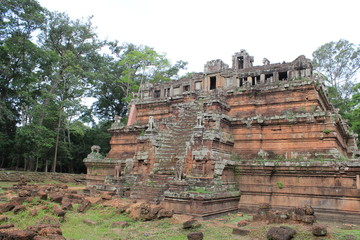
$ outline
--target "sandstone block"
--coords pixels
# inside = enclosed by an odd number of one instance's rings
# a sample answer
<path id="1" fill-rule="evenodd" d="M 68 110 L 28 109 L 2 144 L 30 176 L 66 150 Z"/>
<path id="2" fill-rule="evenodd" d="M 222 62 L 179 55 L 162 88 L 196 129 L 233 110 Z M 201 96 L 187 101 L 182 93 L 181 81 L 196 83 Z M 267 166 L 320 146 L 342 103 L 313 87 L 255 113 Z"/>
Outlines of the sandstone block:
<path id="1" fill-rule="evenodd" d="M 288 240 L 292 239 L 296 232 L 295 230 L 289 227 L 282 226 L 280 227 L 273 227 L 268 230 L 267 235 L 266 235 L 268 240 Z"/>
<path id="2" fill-rule="evenodd" d="M 16 206 L 13 210 L 14 214 L 18 214 L 18 213 L 26 210 L 26 207 L 22 205 L 20 205 Z"/>
<path id="3" fill-rule="evenodd" d="M 237 235 L 243 236 L 247 236 L 250 232 L 251 231 L 243 229 L 237 228 L 233 228 L 232 234 Z"/>
<path id="4" fill-rule="evenodd" d="M 6 229 L 14 227 L 14 224 L 10 224 L 12 223 L 8 224 L 0 225 L 0 229 Z"/>
<path id="5" fill-rule="evenodd" d="M 205 237 L 204 236 L 202 232 L 192 232 L 188 234 L 187 235 L 187 239 L 190 240 L 201 240 Z"/>
<path id="6" fill-rule="evenodd" d="M 93 226 L 97 225 L 97 222 L 92 220 L 83 220 L 83 223 L 87 224 L 85 225 Z"/>
<path id="7" fill-rule="evenodd" d="M 35 237 L 36 233 L 32 231 L 20 230 L 10 230 L 8 231 L 1 231 L 0 234 L 0 239 L 6 239 L 27 240 L 32 239 Z"/>
<path id="8" fill-rule="evenodd" d="M 313 235 L 318 237 L 321 236 L 326 236 L 327 234 L 327 227 L 323 225 L 317 224 L 313 226 L 312 229 L 312 233 Z"/>
<path id="9" fill-rule="evenodd" d="M 90 201 L 84 200 L 80 206 L 79 205 L 78 212 L 82 212 L 82 213 L 86 211 L 91 205 Z"/>
<path id="10" fill-rule="evenodd" d="M 112 227 L 119 227 L 123 228 L 129 226 L 129 224 L 125 221 L 119 221 L 112 223 Z"/>

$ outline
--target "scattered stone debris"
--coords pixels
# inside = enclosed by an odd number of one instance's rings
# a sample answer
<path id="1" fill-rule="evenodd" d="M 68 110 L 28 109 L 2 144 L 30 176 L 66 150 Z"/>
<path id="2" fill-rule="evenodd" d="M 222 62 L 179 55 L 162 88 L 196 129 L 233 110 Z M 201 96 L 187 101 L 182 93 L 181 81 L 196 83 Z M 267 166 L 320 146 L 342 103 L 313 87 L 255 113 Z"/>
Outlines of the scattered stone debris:
<path id="1" fill-rule="evenodd" d="M 170 217 L 172 216 L 172 212 L 164 211 L 161 210 L 165 209 L 159 205 L 147 203 L 145 202 L 138 202 L 131 205 L 130 206 L 126 211 L 132 219 L 145 221 L 166 217 Z"/>
<path id="2" fill-rule="evenodd" d="M 285 211 L 276 210 L 272 210 L 270 204 L 264 203 L 259 205 L 257 213 L 253 216 L 253 220 L 256 221 L 266 221 L 269 223 L 278 223 L 295 222 L 299 222 L 311 225 L 316 221 L 316 217 L 315 217 L 313 208 L 311 206 L 307 205 L 303 208 L 292 208 Z"/>

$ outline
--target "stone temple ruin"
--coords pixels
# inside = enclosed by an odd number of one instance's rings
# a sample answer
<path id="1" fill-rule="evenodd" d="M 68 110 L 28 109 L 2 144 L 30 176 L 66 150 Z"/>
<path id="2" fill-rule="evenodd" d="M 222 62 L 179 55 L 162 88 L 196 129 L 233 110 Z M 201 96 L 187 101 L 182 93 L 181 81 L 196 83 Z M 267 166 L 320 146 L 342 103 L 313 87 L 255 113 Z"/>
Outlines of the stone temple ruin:
<path id="1" fill-rule="evenodd" d="M 200 217 L 208 216 L 234 210 L 253 211 L 259 203 L 268 203 L 274 208 L 282 209 L 309 204 L 321 215 L 353 218 L 360 217 L 360 169 L 359 152 L 357 148 L 357 136 L 351 133 L 347 124 L 329 102 L 326 88 L 313 72 L 311 62 L 302 55 L 291 62 L 270 64 L 269 60 L 264 57 L 263 66 L 253 66 L 253 58 L 244 49 L 233 55 L 231 68 L 221 60 L 208 61 L 205 65 L 203 73 L 197 73 L 185 79 L 155 84 L 147 83 L 141 86 L 139 94 L 132 102 L 126 127 L 120 123 L 120 118 L 116 119 L 109 131 L 112 135 L 110 151 L 104 159 L 98 152 L 91 153 L 84 161 L 87 167 L 87 185 L 100 191 L 112 191 L 121 196 L 159 203 L 177 213 L 185 213 Z"/>

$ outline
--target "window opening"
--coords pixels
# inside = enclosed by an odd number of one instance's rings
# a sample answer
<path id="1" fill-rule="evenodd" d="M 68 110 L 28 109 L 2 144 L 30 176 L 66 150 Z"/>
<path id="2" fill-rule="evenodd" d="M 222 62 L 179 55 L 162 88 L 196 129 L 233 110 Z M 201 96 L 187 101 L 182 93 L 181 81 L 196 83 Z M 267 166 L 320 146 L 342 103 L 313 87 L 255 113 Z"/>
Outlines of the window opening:
<path id="1" fill-rule="evenodd" d="M 160 90 L 155 90 L 154 93 L 154 98 L 159 98 L 160 96 Z"/>
<path id="2" fill-rule="evenodd" d="M 215 89 L 216 89 L 216 76 L 212 77 L 210 77 L 210 90 Z"/>
<path id="3" fill-rule="evenodd" d="M 279 72 L 279 79 L 280 81 L 287 80 L 287 72 Z"/>
<path id="4" fill-rule="evenodd" d="M 272 73 L 270 74 L 265 74 L 265 79 L 266 83 L 268 80 L 270 83 L 272 76 L 273 78 L 273 74 Z"/>
<path id="5" fill-rule="evenodd" d="M 244 59 L 242 55 L 241 57 L 239 57 L 237 58 L 238 62 L 238 69 L 243 69 L 244 67 Z"/>
<path id="6" fill-rule="evenodd" d="M 183 85 L 183 91 L 185 92 L 190 91 L 190 86 L 189 85 L 185 85 L 184 87 Z"/>

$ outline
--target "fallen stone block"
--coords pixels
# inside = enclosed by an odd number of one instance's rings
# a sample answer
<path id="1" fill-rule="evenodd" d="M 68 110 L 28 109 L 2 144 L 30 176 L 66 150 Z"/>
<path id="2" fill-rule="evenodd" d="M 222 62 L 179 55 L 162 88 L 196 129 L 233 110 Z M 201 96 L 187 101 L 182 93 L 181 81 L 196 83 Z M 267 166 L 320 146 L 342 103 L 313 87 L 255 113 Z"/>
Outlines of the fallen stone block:
<path id="1" fill-rule="evenodd" d="M 31 196 L 31 192 L 27 190 L 23 190 L 19 192 L 18 195 L 20 197 L 30 197 Z"/>
<path id="2" fill-rule="evenodd" d="M 279 227 L 273 227 L 268 230 L 267 235 L 266 235 L 268 240 L 289 240 L 293 238 L 296 233 L 296 231 L 289 227 L 281 226 Z"/>
<path id="3" fill-rule="evenodd" d="M 0 225 L 0 229 L 6 229 L 14 227 L 14 224 L 9 223 L 9 224 Z"/>
<path id="4" fill-rule="evenodd" d="M 195 219 L 194 218 L 194 217 L 189 215 L 175 214 L 174 213 L 171 219 L 171 222 L 174 224 L 182 224 L 187 221 Z"/>
<path id="5" fill-rule="evenodd" d="M 58 216 L 59 217 L 64 217 L 66 213 L 66 211 L 65 211 L 61 208 L 57 206 L 54 206 L 53 209 L 54 214 Z"/>
<path id="6" fill-rule="evenodd" d="M 50 227 L 45 227 L 47 228 L 42 228 L 38 233 L 38 235 L 43 236 L 58 235 L 62 235 L 62 230 L 60 228 Z"/>
<path id="7" fill-rule="evenodd" d="M 237 224 L 238 227 L 242 227 L 248 225 L 248 222 L 246 221 L 239 221 Z"/>
<path id="8" fill-rule="evenodd" d="M 36 233 L 32 231 L 20 230 L 8 230 L 4 231 L 0 231 L 0 239 L 22 240 L 26 240 L 33 239 L 36 235 Z"/>
<path id="9" fill-rule="evenodd" d="M 324 236 L 328 235 L 327 234 L 327 227 L 323 225 L 317 224 L 313 226 L 312 229 L 312 234 L 317 237 Z"/>
<path id="10" fill-rule="evenodd" d="M 112 225 L 112 227 L 119 227 L 123 228 L 129 226 L 128 222 L 124 221 L 116 221 L 118 222 L 113 222 Z"/>
<path id="11" fill-rule="evenodd" d="M 183 229 L 187 229 L 200 227 L 201 225 L 197 220 L 193 219 L 191 220 L 189 220 L 183 223 Z"/>
<path id="12" fill-rule="evenodd" d="M 84 200 L 81 204 L 78 209 L 79 210 L 77 211 L 82 213 L 86 211 L 91 205 L 90 201 L 86 200 Z"/>
<path id="13" fill-rule="evenodd" d="M 302 221 L 303 223 L 312 225 L 316 220 L 316 219 L 314 215 L 306 215 L 302 217 Z"/>
<path id="14" fill-rule="evenodd" d="M 49 197 L 51 201 L 61 204 L 63 197 L 63 195 L 58 193 L 52 193 L 54 194 L 50 194 Z"/>
<path id="15" fill-rule="evenodd" d="M 34 237 L 33 240 L 66 240 L 66 238 L 61 235 L 57 235 L 51 234 L 47 236 L 39 236 L 39 235 Z"/>
<path id="16" fill-rule="evenodd" d="M 251 231 L 243 229 L 237 228 L 233 228 L 232 234 L 237 235 L 243 236 L 247 236 L 250 232 Z"/>
<path id="17" fill-rule="evenodd" d="M 101 199 L 104 200 L 111 200 L 112 198 L 112 196 L 111 195 L 107 193 L 103 193 L 102 195 L 101 193 Z"/>
<path id="18" fill-rule="evenodd" d="M 190 240 L 203 240 L 204 236 L 202 232 L 192 232 L 187 234 L 187 239 Z"/>
<path id="19" fill-rule="evenodd" d="M 305 214 L 308 215 L 314 215 L 314 211 L 315 212 L 313 208 L 309 205 L 305 205 L 304 210 L 305 210 Z"/>
<path id="20" fill-rule="evenodd" d="M 22 205 L 20 205 L 16 206 L 13 210 L 14 214 L 17 214 L 21 212 L 26 210 L 27 208 L 26 207 Z"/>
<path id="21" fill-rule="evenodd" d="M 3 213 L 8 212 L 14 209 L 15 208 L 15 204 L 12 202 L 7 202 L 9 203 L 4 203 L 0 204 L 0 213 Z"/>
<path id="22" fill-rule="evenodd" d="M 97 222 L 92 220 L 83 220 L 83 223 L 87 224 L 85 225 L 93 226 L 97 225 Z"/>
<path id="23" fill-rule="evenodd" d="M 35 232 L 37 233 L 43 229 L 48 228 L 60 228 L 60 225 L 58 224 L 38 224 L 36 225 L 30 226 L 26 228 L 26 230 Z"/>
<path id="24" fill-rule="evenodd" d="M 173 216 L 173 212 L 172 210 L 160 209 L 157 215 L 157 218 L 171 218 Z"/>
<path id="25" fill-rule="evenodd" d="M 3 222 L 8 221 L 9 217 L 8 219 L 8 216 L 4 215 L 0 215 L 0 222 Z"/>

